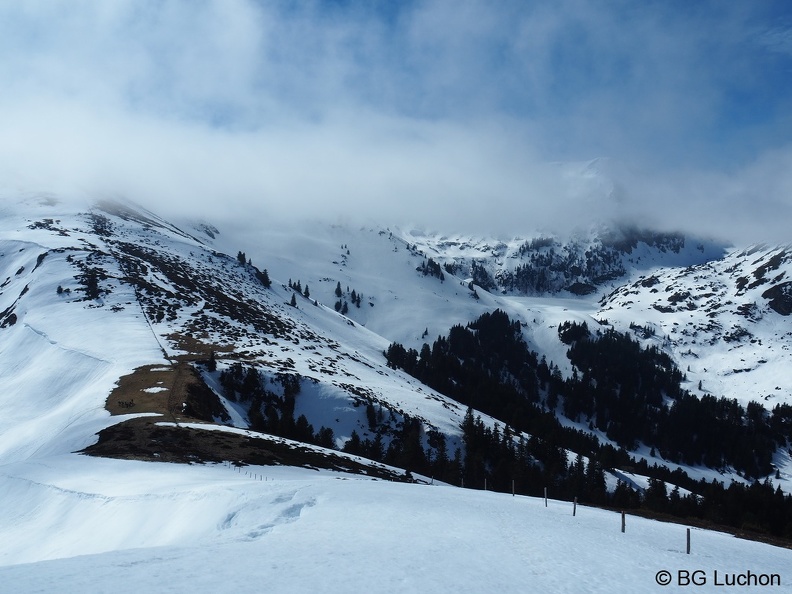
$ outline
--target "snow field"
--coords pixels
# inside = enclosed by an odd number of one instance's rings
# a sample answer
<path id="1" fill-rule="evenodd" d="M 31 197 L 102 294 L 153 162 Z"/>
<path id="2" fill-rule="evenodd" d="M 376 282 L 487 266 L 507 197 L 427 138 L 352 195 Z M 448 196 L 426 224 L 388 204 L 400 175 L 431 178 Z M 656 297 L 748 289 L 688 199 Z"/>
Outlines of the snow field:
<path id="1" fill-rule="evenodd" d="M 7 487 L 6 510 L 0 525 L 0 582 L 15 592 L 161 592 L 415 592 L 659 592 L 655 577 L 658 571 L 702 570 L 708 575 L 749 571 L 782 576 L 782 586 L 773 591 L 792 591 L 792 551 L 702 530 L 692 530 L 692 554 L 685 555 L 685 527 L 628 516 L 626 533 L 620 533 L 620 514 L 581 506 L 573 518 L 571 503 L 530 498 L 448 487 L 391 483 L 335 473 L 285 468 L 259 468 L 269 479 L 261 482 L 222 466 L 186 466 L 92 459 L 70 455 L 31 464 L 3 468 L 0 480 Z M 720 591 L 711 582 L 695 591 Z"/>

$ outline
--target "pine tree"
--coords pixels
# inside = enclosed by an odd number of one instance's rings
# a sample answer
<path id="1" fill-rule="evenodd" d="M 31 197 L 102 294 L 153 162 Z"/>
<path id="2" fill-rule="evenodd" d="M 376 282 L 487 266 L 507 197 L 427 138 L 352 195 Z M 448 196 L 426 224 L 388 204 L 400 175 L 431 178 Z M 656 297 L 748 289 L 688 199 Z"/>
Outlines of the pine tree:
<path id="1" fill-rule="evenodd" d="M 217 366 L 215 352 L 213 349 L 210 353 L 210 355 L 209 359 L 207 363 L 207 369 L 210 373 L 216 371 Z"/>
<path id="2" fill-rule="evenodd" d="M 305 298 L 309 298 L 310 297 L 310 293 L 307 283 L 304 289 L 303 294 L 303 295 Z"/>
<path id="3" fill-rule="evenodd" d="M 292 295 L 290 303 L 291 306 L 296 307 L 297 305 L 296 298 L 296 294 L 294 293 L 292 293 Z"/>
<path id="4" fill-rule="evenodd" d="M 343 293 L 341 286 L 340 281 L 339 281 L 335 290 L 335 294 L 338 298 L 342 297 Z"/>
<path id="5" fill-rule="evenodd" d="M 85 285 L 86 297 L 91 300 L 97 299 L 100 297 L 99 280 L 99 271 L 95 268 L 90 268 L 83 277 L 83 281 Z"/>
<path id="6" fill-rule="evenodd" d="M 269 277 L 267 269 L 265 269 L 257 274 L 257 278 L 262 284 L 265 288 L 270 288 L 271 285 L 271 281 Z"/>
<path id="7" fill-rule="evenodd" d="M 359 435 L 354 429 L 351 434 L 350 438 L 344 445 L 342 449 L 344 452 L 356 455 L 362 454 L 361 441 Z"/>

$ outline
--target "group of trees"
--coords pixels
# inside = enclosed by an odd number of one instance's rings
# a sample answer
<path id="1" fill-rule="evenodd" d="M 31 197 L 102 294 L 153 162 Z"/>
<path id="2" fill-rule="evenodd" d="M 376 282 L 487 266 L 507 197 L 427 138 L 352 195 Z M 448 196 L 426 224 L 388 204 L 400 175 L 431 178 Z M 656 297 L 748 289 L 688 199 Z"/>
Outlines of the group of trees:
<path id="1" fill-rule="evenodd" d="M 295 283 L 290 278 L 288 282 L 288 287 L 294 291 L 300 294 L 307 299 L 310 298 L 310 291 L 307 282 L 304 288 L 303 288 L 299 279 Z"/>
<path id="2" fill-rule="evenodd" d="M 779 405 L 769 412 L 758 402 L 751 402 L 745 407 L 735 400 L 707 395 L 696 397 L 683 388 L 684 375 L 667 355 L 655 346 L 643 347 L 627 333 L 620 333 L 611 328 L 590 335 L 583 326 L 574 324 L 558 330 L 562 338 L 574 334 L 567 356 L 576 368 L 572 378 L 565 381 L 562 388 L 565 416 L 588 422 L 630 451 L 640 442 L 655 448 L 666 459 L 674 463 L 701 464 L 714 468 L 732 467 L 750 477 L 762 477 L 771 474 L 773 453 L 792 439 L 792 406 Z"/>
<path id="3" fill-rule="evenodd" d="M 237 362 L 221 372 L 219 378 L 225 397 L 233 401 L 245 404 L 248 409 L 248 419 L 253 430 L 330 448 L 336 447 L 333 429 L 322 426 L 317 432 L 304 415 L 294 417 L 296 398 L 300 392 L 302 377 L 298 374 L 278 374 L 271 380 L 274 388 L 277 384 L 281 388 L 277 391 L 267 389 L 267 380 L 254 365 L 246 367 Z"/>
<path id="4" fill-rule="evenodd" d="M 668 355 L 654 346 L 644 348 L 628 334 L 609 328 L 592 334 L 585 324 L 565 323 L 559 326 L 559 337 L 570 345 L 568 356 L 574 366 L 572 376 L 564 379 L 558 369 L 533 353 L 523 340 L 520 325 L 498 310 L 465 326 L 453 326 L 446 337 L 440 336 L 431 346 L 424 344 L 420 352 L 393 342 L 384 353 L 390 367 L 401 368 L 441 392 L 463 403 L 528 432 L 552 430 L 552 423 L 545 420 L 543 413 L 559 410 L 571 420 L 600 431 L 618 445 L 632 451 L 640 442 L 657 449 L 664 458 L 676 463 L 703 464 L 713 468 L 732 467 L 750 477 L 763 477 L 772 472 L 772 455 L 792 439 L 792 406 L 778 404 L 770 413 L 757 401 L 744 407 L 736 401 L 712 396 L 695 397 L 681 387 L 685 377 Z"/>
<path id="5" fill-rule="evenodd" d="M 335 310 L 345 315 L 349 312 L 349 302 L 360 308 L 363 297 L 362 293 L 348 287 L 344 291 L 339 280 L 334 292 L 337 298 L 335 305 Z M 267 269 L 260 270 L 255 266 L 245 253 L 239 250 L 236 259 L 240 265 L 248 267 L 252 269 L 255 276 L 262 284 L 266 288 L 271 288 L 271 281 Z M 311 295 L 307 282 L 304 288 L 300 280 L 293 281 L 289 278 L 288 287 L 308 300 Z M 290 303 L 293 306 L 297 306 L 296 296 L 293 293 Z M 434 264 L 439 272 L 440 265 Z M 314 300 L 314 305 L 318 305 L 318 301 Z"/>
<path id="6" fill-rule="evenodd" d="M 358 308 L 360 308 L 362 299 L 363 298 L 362 293 L 358 292 L 354 289 L 351 290 L 347 285 L 345 292 L 342 288 L 339 280 L 333 294 L 338 298 L 335 304 L 335 310 L 345 315 L 349 312 L 349 306 L 347 300 L 343 298 L 348 295 L 350 301 Z"/>
<path id="7" fill-rule="evenodd" d="M 445 276 L 440 265 L 435 261 L 431 258 L 427 258 L 429 259 L 421 263 L 416 269 L 419 273 L 420 272 L 425 276 L 433 276 L 444 282 Z"/>
<path id="8" fill-rule="evenodd" d="M 505 290 L 529 294 L 555 293 L 576 283 L 595 284 L 609 278 L 617 278 L 625 273 L 621 254 L 614 249 L 592 247 L 585 250 L 575 242 L 562 246 L 537 240 L 534 244 L 525 243 L 520 249 L 523 262 L 511 271 L 502 271 L 498 277 L 499 283 Z"/>
<path id="9" fill-rule="evenodd" d="M 387 420 L 368 427 L 375 436 L 362 439 L 357 431 L 353 431 L 350 438 L 341 449 L 345 452 L 358 455 L 404 469 L 411 474 L 415 473 L 454 484 L 459 484 L 461 473 L 461 452 L 457 449 L 454 457 L 449 460 L 445 435 L 435 430 L 427 431 L 422 421 L 403 412 L 390 411 Z"/>
<path id="10" fill-rule="evenodd" d="M 83 286 L 86 300 L 94 300 L 99 298 L 102 294 L 99 284 L 100 278 L 106 278 L 103 272 L 94 267 L 88 267 L 82 274 L 77 277 Z"/>
<path id="11" fill-rule="evenodd" d="M 271 284 L 267 269 L 260 270 L 252 264 L 252 260 L 248 258 L 244 252 L 239 251 L 237 255 L 237 260 L 240 265 L 247 266 L 251 268 L 256 279 L 266 288 L 270 288 Z"/>
<path id="12" fill-rule="evenodd" d="M 516 493 L 540 496 L 546 487 L 554 498 L 569 499 L 576 497 L 583 503 L 607 504 L 609 499 L 603 466 L 591 456 L 586 462 L 580 453 L 571 464 L 566 449 L 549 440 L 533 436 L 526 440 L 522 434 L 517 438 L 509 424 L 502 428 L 497 424 L 492 428 L 486 426 L 480 417 L 475 417 L 469 408 L 461 425 L 464 445 L 461 482 L 467 486 L 481 488 L 486 482 L 487 488 L 507 493 L 513 489 Z"/>
<path id="13" fill-rule="evenodd" d="M 683 486 L 696 493 L 712 492 L 716 495 L 708 500 L 672 492 L 661 495 L 657 483 L 642 500 L 624 484 L 609 494 L 599 489 L 597 481 L 581 482 L 580 466 L 566 464 L 566 451 L 578 452 L 590 460 L 581 474 L 595 476 L 592 468 L 636 467 L 641 465 L 627 453 L 641 443 L 654 447 L 662 457 L 672 462 L 734 468 L 750 478 L 759 479 L 772 473 L 772 454 L 792 441 L 792 406 L 779 405 L 769 412 L 760 404 L 754 402 L 745 407 L 733 400 L 708 396 L 697 398 L 682 388 L 684 376 L 667 354 L 654 347 L 644 348 L 628 334 L 609 329 L 592 332 L 583 324 L 567 323 L 559 327 L 559 337 L 570 346 L 568 355 L 575 368 L 570 378 L 564 378 L 556 366 L 533 353 L 523 340 L 520 326 L 501 311 L 485 314 L 465 327 L 456 326 L 419 352 L 393 342 L 384 353 L 390 367 L 403 369 L 443 394 L 503 421 L 507 428 L 496 437 L 491 430 L 467 418 L 463 426 L 465 449 L 460 472 L 468 485 L 480 484 L 485 476 L 494 488 L 503 490 L 507 476 L 534 493 L 546 485 L 556 492 L 602 503 L 638 505 L 666 512 L 710 518 L 727 516 L 734 526 L 735 518 L 709 508 L 720 506 L 721 491 L 698 484 L 681 472 L 674 476 L 666 467 L 643 467 L 645 474 Z M 755 491 L 729 487 L 722 490 L 731 498 L 750 503 Z M 792 498 L 769 498 L 782 507 L 773 512 L 782 516 L 792 509 Z M 559 409 L 582 429 L 565 428 L 554 415 Z M 772 530 L 792 533 L 792 511 Z M 533 436 L 527 445 L 503 435 L 524 432 Z M 594 435 L 601 430 L 618 448 L 600 442 Z M 758 522 L 770 531 L 769 524 Z"/>
<path id="14" fill-rule="evenodd" d="M 304 288 L 302 286 L 300 280 L 293 282 L 290 278 L 288 282 L 288 287 L 294 291 L 291 296 L 290 305 L 293 307 L 297 307 L 296 295 L 300 295 L 306 299 L 310 299 L 310 291 L 307 282 Z M 318 307 L 318 303 L 315 299 L 313 304 Z"/>

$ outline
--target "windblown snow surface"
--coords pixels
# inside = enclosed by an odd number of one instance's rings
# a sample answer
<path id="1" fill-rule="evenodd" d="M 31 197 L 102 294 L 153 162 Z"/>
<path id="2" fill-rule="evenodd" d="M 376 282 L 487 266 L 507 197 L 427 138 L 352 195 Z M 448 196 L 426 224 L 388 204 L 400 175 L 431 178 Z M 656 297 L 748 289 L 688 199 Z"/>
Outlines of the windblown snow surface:
<path id="1" fill-rule="evenodd" d="M 227 592 L 660 592 L 668 571 L 675 592 L 687 574 L 708 582 L 692 591 L 720 591 L 728 576 L 752 574 L 782 583 L 772 591 L 792 591 L 792 551 L 703 530 L 693 530 L 690 554 L 686 554 L 686 527 L 628 516 L 623 534 L 619 513 L 581 507 L 573 517 L 571 503 L 521 497 L 435 485 L 402 484 L 289 468 L 248 468 L 240 472 L 224 465 L 189 466 L 90 459 L 72 455 L 2 468 L 3 501 L 0 582 L 6 592 L 191 592 L 196 594 Z"/>
<path id="2" fill-rule="evenodd" d="M 79 301 L 70 256 L 77 260 L 105 249 L 74 213 L 38 200 L 25 204 L 22 215 L 11 209 L 0 212 L 3 328 L 0 339 L 0 593 L 173 592 L 603 592 L 722 591 L 726 583 L 743 579 L 772 582 L 773 591 L 792 591 L 792 551 L 713 532 L 693 529 L 691 553 L 686 554 L 686 527 L 628 516 L 624 534 L 619 513 L 579 506 L 573 517 L 572 503 L 500 494 L 436 484 L 404 484 L 337 472 L 281 467 L 237 467 L 227 464 L 186 465 L 94 458 L 74 453 L 95 441 L 97 431 L 124 418 L 110 416 L 103 406 L 117 379 L 142 365 L 166 364 L 176 348 L 165 339 L 180 321 L 150 323 L 111 257 L 100 262 L 109 275 L 101 284 L 113 291 L 98 301 Z M 418 279 L 432 289 L 420 292 L 405 287 L 420 259 L 380 231 L 366 229 L 356 236 L 373 238 L 368 243 L 341 248 L 341 236 L 325 235 L 328 251 L 320 265 L 291 245 L 255 262 L 273 274 L 273 290 L 263 297 L 271 307 L 288 312 L 303 339 L 299 348 L 287 338 L 265 343 L 279 357 L 285 348 L 300 373 L 311 377 L 313 363 L 335 357 L 344 381 L 365 386 L 451 432 L 465 411 L 375 360 L 390 339 L 416 345 L 429 324 L 429 338 L 499 306 L 525 321 L 529 339 L 550 354 L 564 352 L 553 330 L 561 319 L 593 319 L 598 307 L 594 301 L 555 302 L 494 296 L 482 291 L 478 300 L 460 279 Z M 337 437 L 356 425 L 361 414 L 341 401 L 330 375 L 318 384 L 316 410 L 339 417 Z M 364 307 L 349 314 L 355 324 L 332 311 L 332 289 L 341 281 L 364 293 Z M 296 313 L 284 304 L 292 292 L 284 287 L 289 274 L 299 277 L 327 307 L 302 304 Z M 382 279 L 382 262 L 391 253 L 404 267 Z M 180 235 L 182 252 L 203 250 L 201 243 Z M 151 234 L 152 242 L 170 250 L 164 235 Z M 329 406 L 318 401 L 323 395 L 340 403 Z M 340 341 L 330 349 L 327 335 Z M 71 297 L 56 290 L 72 288 Z"/>

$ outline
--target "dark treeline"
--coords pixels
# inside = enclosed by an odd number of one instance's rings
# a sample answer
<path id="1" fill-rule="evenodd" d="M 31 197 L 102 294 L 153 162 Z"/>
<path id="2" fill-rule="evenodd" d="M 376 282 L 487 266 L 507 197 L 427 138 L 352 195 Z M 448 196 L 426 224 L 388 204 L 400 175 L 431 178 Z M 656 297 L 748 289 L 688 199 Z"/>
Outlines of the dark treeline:
<path id="1" fill-rule="evenodd" d="M 248 407 L 248 419 L 253 430 L 330 448 L 335 448 L 333 429 L 321 426 L 317 432 L 304 415 L 294 418 L 296 398 L 300 391 L 301 376 L 297 374 L 277 374 L 273 380 L 281 385 L 281 394 L 266 389 L 266 378 L 254 367 L 245 367 L 240 363 L 234 363 L 228 369 L 221 372 L 219 378 L 226 397 L 233 401 L 243 403 Z"/>
<path id="2" fill-rule="evenodd" d="M 568 355 L 576 371 L 565 380 L 557 367 L 532 353 L 523 339 L 520 325 L 498 310 L 463 327 L 458 325 L 419 352 L 394 342 L 385 353 L 389 366 L 402 369 L 438 391 L 466 405 L 501 420 L 505 428 L 490 429 L 469 414 L 462 426 L 465 451 L 461 460 L 459 482 L 481 488 L 485 478 L 493 490 L 510 491 L 513 481 L 518 492 L 539 495 L 545 486 L 558 497 L 626 507 L 640 507 L 687 517 L 698 517 L 738 527 L 752 527 L 792 537 L 792 498 L 775 491 L 769 481 L 748 487 L 694 481 L 684 473 L 631 458 L 627 451 L 642 442 L 673 463 L 702 464 L 719 469 L 730 466 L 755 479 L 770 475 L 772 454 L 792 440 L 792 406 L 778 405 L 770 413 L 756 402 L 743 407 L 735 401 L 707 396 L 698 399 L 680 387 L 684 377 L 667 354 L 654 347 L 644 348 L 628 335 L 611 329 L 591 333 L 585 324 L 565 324 L 559 327 L 560 338 L 570 346 Z M 603 469 L 628 468 L 655 478 L 642 497 L 623 483 L 610 493 L 604 487 Z M 554 414 L 560 408 L 568 418 L 588 425 L 590 433 L 562 426 Z M 666 492 L 664 480 L 699 495 L 680 496 L 678 489 Z M 592 433 L 600 430 L 621 448 L 602 444 Z M 567 463 L 567 451 L 579 453 L 590 461 Z M 533 436 L 527 441 L 513 437 L 522 431 Z M 772 508 L 755 508 L 759 500 Z"/>
<path id="3" fill-rule="evenodd" d="M 435 261 L 431 258 L 430 258 L 415 269 L 420 272 L 425 276 L 433 276 L 443 281 L 445 278 L 445 276 L 440 265 Z"/>
<path id="4" fill-rule="evenodd" d="M 639 442 L 655 448 L 663 458 L 675 463 L 700 464 L 719 469 L 730 466 L 749 477 L 758 478 L 773 473 L 772 458 L 774 453 L 792 439 L 792 406 L 778 404 L 770 413 L 758 402 L 750 402 L 745 408 L 735 400 L 706 395 L 697 397 L 682 389 L 683 375 L 668 355 L 653 346 L 645 349 L 629 335 L 611 329 L 591 335 L 585 325 L 572 323 L 560 326 L 561 338 L 570 344 L 568 355 L 577 370 L 562 388 L 565 416 L 575 420 L 584 420 L 604 432 L 610 439 L 629 450 L 634 449 Z"/>
<path id="5" fill-rule="evenodd" d="M 626 273 L 622 263 L 622 255 L 619 251 L 602 247 L 584 250 L 571 243 L 571 249 L 565 249 L 559 244 L 554 244 L 552 240 L 538 239 L 524 244 L 519 251 L 523 262 L 512 271 L 502 271 L 497 279 L 501 287 L 508 291 L 529 294 L 554 293 L 566 288 L 574 282 L 597 283 L 607 279 L 620 277 Z"/>
<path id="6" fill-rule="evenodd" d="M 416 473 L 458 485 L 462 479 L 461 453 L 457 450 L 454 457 L 449 458 L 445 435 L 435 430 L 426 430 L 423 422 L 401 411 L 396 411 L 382 404 L 360 398 L 355 403 L 356 407 L 364 406 L 368 432 L 374 436 L 362 438 L 356 430 L 342 447 L 342 451 L 401 468 L 411 473 Z M 277 391 L 267 389 L 268 380 L 253 366 L 245 366 L 238 362 L 220 372 L 219 379 L 225 396 L 232 401 L 242 403 L 248 410 L 248 419 L 252 430 L 334 449 L 336 445 L 333 429 L 322 426 L 317 432 L 304 415 L 294 416 L 296 403 L 303 378 L 298 374 L 277 374 L 268 382 L 280 386 Z"/>

